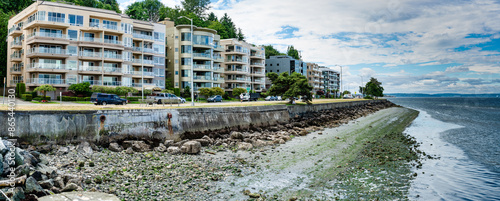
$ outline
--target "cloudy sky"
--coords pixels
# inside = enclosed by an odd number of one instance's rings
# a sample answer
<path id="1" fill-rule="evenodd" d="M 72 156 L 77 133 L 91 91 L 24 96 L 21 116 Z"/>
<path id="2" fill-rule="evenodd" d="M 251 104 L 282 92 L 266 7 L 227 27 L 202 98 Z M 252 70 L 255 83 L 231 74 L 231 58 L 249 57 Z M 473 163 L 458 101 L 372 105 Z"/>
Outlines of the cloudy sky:
<path id="1" fill-rule="evenodd" d="M 304 61 L 317 63 L 340 71 L 340 65 L 343 71 L 344 90 L 357 91 L 363 80 L 364 84 L 371 77 L 375 77 L 382 82 L 386 93 L 500 93 L 500 0 L 478 0 L 474 1 L 458 0 L 376 0 L 357 0 L 353 1 L 337 0 L 212 0 L 212 11 L 220 17 L 226 12 L 242 30 L 246 37 L 247 42 L 264 45 L 271 44 L 284 53 L 288 45 L 293 45 L 300 50 Z M 180 0 L 161 0 L 166 6 L 180 5 Z M 136 0 L 119 0 L 122 9 Z"/>

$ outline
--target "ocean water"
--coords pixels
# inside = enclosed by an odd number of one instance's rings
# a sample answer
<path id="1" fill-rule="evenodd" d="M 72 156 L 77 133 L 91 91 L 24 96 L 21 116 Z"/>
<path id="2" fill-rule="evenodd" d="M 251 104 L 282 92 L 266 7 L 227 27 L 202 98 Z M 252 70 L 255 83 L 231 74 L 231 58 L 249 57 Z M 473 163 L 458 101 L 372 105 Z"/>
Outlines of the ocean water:
<path id="1" fill-rule="evenodd" d="M 500 98 L 389 98 L 391 102 L 406 107 L 419 110 L 420 114 L 406 131 L 410 135 L 416 137 L 418 141 L 422 143 L 420 149 L 428 154 L 439 157 L 439 159 L 429 159 L 424 161 L 421 169 L 413 169 L 418 175 L 412 183 L 410 190 L 410 200 L 500 200 Z"/>

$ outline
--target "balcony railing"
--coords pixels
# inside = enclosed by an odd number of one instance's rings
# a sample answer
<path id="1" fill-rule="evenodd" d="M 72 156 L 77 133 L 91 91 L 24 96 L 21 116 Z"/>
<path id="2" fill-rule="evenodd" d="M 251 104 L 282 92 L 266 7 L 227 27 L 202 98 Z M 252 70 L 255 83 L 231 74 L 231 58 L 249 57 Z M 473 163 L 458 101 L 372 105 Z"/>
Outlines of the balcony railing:
<path id="1" fill-rule="evenodd" d="M 89 42 L 93 42 L 102 43 L 102 38 L 88 37 L 80 37 L 80 41 Z"/>
<path id="2" fill-rule="evenodd" d="M 193 56 L 196 57 L 200 57 L 211 58 L 211 55 L 210 54 L 202 53 L 194 53 Z"/>
<path id="3" fill-rule="evenodd" d="M 16 26 L 12 26 L 8 31 L 8 35 L 9 34 L 15 31 L 21 31 L 21 29 L 22 27 L 15 25 Z"/>
<path id="4" fill-rule="evenodd" d="M 20 41 L 12 41 L 11 44 L 11 46 L 22 46 L 22 42 Z"/>
<path id="5" fill-rule="evenodd" d="M 90 84 L 91 85 L 101 85 L 101 81 L 99 80 L 82 80 L 84 81 L 80 81 L 80 83 L 85 83 L 86 82 Z"/>
<path id="6" fill-rule="evenodd" d="M 224 78 L 220 77 L 215 77 L 214 76 L 213 81 L 224 81 Z"/>
<path id="7" fill-rule="evenodd" d="M 262 54 L 251 54 L 251 56 L 257 57 L 264 58 L 264 55 Z"/>
<path id="8" fill-rule="evenodd" d="M 252 62 L 251 65 L 257 65 L 262 66 L 265 64 L 261 62 Z"/>
<path id="9" fill-rule="evenodd" d="M 64 64 L 45 63 L 31 63 L 29 67 L 31 69 L 66 69 L 66 65 Z"/>
<path id="10" fill-rule="evenodd" d="M 121 86 L 121 82 L 119 81 L 103 81 L 103 84 L 101 85 L 106 86 Z"/>
<path id="11" fill-rule="evenodd" d="M 121 54 L 105 53 L 104 54 L 104 58 L 115 59 L 120 59 L 120 60 L 122 59 L 122 55 Z"/>
<path id="12" fill-rule="evenodd" d="M 214 65 L 213 70 L 216 71 L 221 71 L 224 69 L 220 67 L 215 67 Z"/>
<path id="13" fill-rule="evenodd" d="M 143 51 L 146 52 L 150 53 L 154 53 L 154 50 L 150 48 L 143 48 Z"/>
<path id="14" fill-rule="evenodd" d="M 69 23 L 69 19 L 64 18 L 60 17 L 58 17 L 48 16 L 48 21 L 52 22 L 65 23 Z"/>
<path id="15" fill-rule="evenodd" d="M 38 53 L 51 54 L 68 55 L 65 49 L 53 48 L 33 47 L 35 48 L 28 49 L 28 54 Z"/>
<path id="16" fill-rule="evenodd" d="M 230 68 L 225 71 L 235 71 L 244 72 L 248 72 L 247 69 L 236 69 L 238 68 L 234 69 L 230 69 Z"/>
<path id="17" fill-rule="evenodd" d="M 153 37 L 149 35 L 140 34 L 136 33 L 133 33 L 133 37 L 136 38 L 146 39 L 149 40 L 153 40 Z"/>
<path id="18" fill-rule="evenodd" d="M 104 43 L 112 44 L 121 45 L 122 45 L 122 41 L 116 40 L 104 39 Z"/>
<path id="19" fill-rule="evenodd" d="M 264 75 L 265 74 L 264 71 L 255 71 L 251 73 L 254 74 L 260 74 Z"/>
<path id="20" fill-rule="evenodd" d="M 133 51 L 137 51 L 142 52 L 142 48 L 140 47 L 133 47 Z"/>
<path id="21" fill-rule="evenodd" d="M 194 78 L 193 76 L 194 80 L 211 80 L 211 77 L 209 76 L 194 76 Z"/>
<path id="22" fill-rule="evenodd" d="M 60 79 L 42 78 L 28 78 L 26 83 L 29 84 L 66 84 L 66 80 L 64 79 Z"/>
<path id="23" fill-rule="evenodd" d="M 15 66 L 17 67 L 12 67 L 10 68 L 10 72 L 21 72 L 22 68 L 21 66 Z"/>
<path id="24" fill-rule="evenodd" d="M 14 59 L 21 59 L 21 55 L 23 55 L 19 52 L 15 52 L 9 56 L 11 57 L 9 58 Z"/>
<path id="25" fill-rule="evenodd" d="M 105 67 L 107 66 L 103 67 L 105 73 L 106 72 L 114 72 L 121 73 L 122 71 L 122 69 L 121 68 L 113 67 Z"/>
<path id="26" fill-rule="evenodd" d="M 67 39 L 68 37 L 68 35 L 67 34 L 57 33 L 40 32 L 32 32 L 34 33 L 29 34 L 27 38 L 28 38 L 28 39 L 36 36 L 41 37 L 47 37 L 54 38 Z"/>
<path id="27" fill-rule="evenodd" d="M 229 62 L 243 62 L 243 59 L 239 58 L 234 58 L 232 59 L 227 59 L 224 61 Z"/>
<path id="28" fill-rule="evenodd" d="M 206 69 L 210 70 L 211 69 L 211 65 L 207 64 L 209 65 L 205 64 L 195 64 L 193 68 L 196 69 Z"/>
<path id="29" fill-rule="evenodd" d="M 102 67 L 100 66 L 81 66 L 78 68 L 82 71 L 93 71 L 100 72 L 102 71 Z"/>
<path id="30" fill-rule="evenodd" d="M 10 84 L 12 85 L 16 85 L 17 83 L 21 83 L 24 81 L 22 80 L 10 80 Z"/>
<path id="31" fill-rule="evenodd" d="M 105 29 L 115 30 L 119 30 L 118 29 L 117 25 L 105 24 L 104 24 L 101 26 Z"/>
<path id="32" fill-rule="evenodd" d="M 264 83 L 265 81 L 261 79 L 255 79 L 254 82 L 259 83 Z"/>
<path id="33" fill-rule="evenodd" d="M 80 51 L 80 56 L 86 57 L 90 57 L 101 58 L 102 56 L 101 52 L 84 52 Z"/>

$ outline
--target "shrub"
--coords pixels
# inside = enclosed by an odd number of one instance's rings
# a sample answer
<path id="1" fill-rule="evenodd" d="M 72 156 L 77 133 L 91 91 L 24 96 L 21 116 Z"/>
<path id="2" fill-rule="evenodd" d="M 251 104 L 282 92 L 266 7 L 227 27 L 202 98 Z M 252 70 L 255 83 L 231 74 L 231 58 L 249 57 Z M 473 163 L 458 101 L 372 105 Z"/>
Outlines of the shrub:
<path id="1" fill-rule="evenodd" d="M 180 93 L 180 89 L 178 88 L 174 88 L 174 93 L 176 96 L 180 96 L 181 94 Z"/>
<path id="2" fill-rule="evenodd" d="M 141 97 L 127 97 L 126 99 L 129 101 L 139 101 L 140 98 L 141 100 Z"/>
<path id="3" fill-rule="evenodd" d="M 38 95 L 36 91 L 31 91 L 33 92 L 29 92 L 31 93 L 33 98 L 37 97 Z"/>
<path id="4" fill-rule="evenodd" d="M 85 101 L 85 97 L 76 97 L 76 101 Z"/>
<path id="5" fill-rule="evenodd" d="M 372 99 L 374 98 L 368 95 L 367 95 L 363 98 L 366 99 Z"/>
<path id="6" fill-rule="evenodd" d="M 222 96 L 224 100 L 229 100 L 232 98 L 230 97 L 228 92 L 225 92 L 223 96 Z"/>
<path id="7" fill-rule="evenodd" d="M 243 88 L 234 88 L 232 93 L 233 97 L 239 97 L 240 94 L 248 92 L 247 91 L 247 90 Z"/>
<path id="8" fill-rule="evenodd" d="M 90 101 L 91 97 L 84 97 L 84 101 Z"/>
<path id="9" fill-rule="evenodd" d="M 43 100 L 50 101 L 51 99 L 51 97 L 49 96 L 44 96 L 46 97 L 40 96 L 35 97 L 37 98 L 33 98 L 33 100 L 39 101 Z"/>
<path id="10" fill-rule="evenodd" d="M 26 88 L 24 83 L 17 83 L 16 86 L 15 91 L 16 89 L 16 97 L 22 97 L 20 96 L 26 92 Z"/>
<path id="11" fill-rule="evenodd" d="M 89 92 L 90 90 L 90 83 L 88 82 L 82 82 L 84 83 L 73 84 L 67 89 L 71 91 L 72 91 L 76 94 L 80 94 L 83 95 Z"/>
<path id="12" fill-rule="evenodd" d="M 175 94 L 174 90 L 175 91 L 176 90 L 165 89 L 160 92 L 165 93 Z"/>
<path id="13" fill-rule="evenodd" d="M 225 94 L 225 92 L 222 88 L 218 87 L 213 87 L 209 90 L 211 90 L 211 94 L 209 95 L 221 95 L 221 96 Z"/>
<path id="14" fill-rule="evenodd" d="M 31 101 L 32 100 L 32 96 L 30 92 L 29 94 L 23 94 L 22 93 L 21 98 L 26 101 Z"/>

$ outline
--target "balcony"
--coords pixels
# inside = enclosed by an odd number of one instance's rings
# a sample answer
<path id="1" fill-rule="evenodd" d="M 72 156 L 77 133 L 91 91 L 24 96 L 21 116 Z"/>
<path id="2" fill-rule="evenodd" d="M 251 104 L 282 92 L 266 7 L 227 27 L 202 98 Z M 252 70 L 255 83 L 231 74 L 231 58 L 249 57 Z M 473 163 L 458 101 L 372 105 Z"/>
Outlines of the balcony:
<path id="1" fill-rule="evenodd" d="M 211 59 L 211 55 L 206 53 L 195 53 L 194 52 L 193 57 L 196 57 L 204 59 Z"/>
<path id="2" fill-rule="evenodd" d="M 46 84 L 55 85 L 67 85 L 65 79 L 60 79 L 42 78 L 28 78 L 26 84 L 29 85 L 42 85 Z"/>
<path id="3" fill-rule="evenodd" d="M 122 73 L 122 68 L 112 67 L 108 67 L 104 66 L 103 69 L 105 73 Z"/>
<path id="4" fill-rule="evenodd" d="M 254 83 L 265 83 L 265 80 L 263 79 L 256 79 L 255 78 Z"/>
<path id="5" fill-rule="evenodd" d="M 133 47 L 133 51 L 138 52 L 142 52 L 142 48 L 140 47 Z"/>
<path id="6" fill-rule="evenodd" d="M 231 69 L 229 68 L 225 70 L 225 73 L 232 73 L 243 74 L 247 74 L 248 72 L 248 70 L 246 69 L 237 69 L 239 68 Z"/>
<path id="7" fill-rule="evenodd" d="M 249 53 L 246 51 L 241 50 L 243 49 L 238 49 L 235 48 L 231 49 L 226 49 L 226 52 L 229 53 L 245 54 Z"/>
<path id="8" fill-rule="evenodd" d="M 23 80 L 10 80 L 10 85 L 16 85 L 18 83 L 23 83 Z"/>
<path id="9" fill-rule="evenodd" d="M 151 48 L 143 48 L 143 52 L 146 53 L 152 53 L 150 54 L 154 53 L 154 50 Z"/>
<path id="10" fill-rule="evenodd" d="M 65 64 L 46 63 L 31 63 L 28 68 L 27 70 L 30 71 L 35 71 L 52 72 L 69 72 L 69 70 Z"/>
<path id="11" fill-rule="evenodd" d="M 16 25 L 12 27 L 8 30 L 8 35 L 11 36 L 16 37 L 14 36 L 21 35 L 22 35 L 22 27 Z"/>
<path id="12" fill-rule="evenodd" d="M 213 81 L 220 82 L 224 82 L 224 78 L 220 77 L 215 77 L 214 76 Z"/>
<path id="13" fill-rule="evenodd" d="M 55 48 L 33 47 L 35 48 L 28 49 L 27 55 L 25 56 L 30 57 L 45 57 L 62 58 L 66 58 L 70 56 L 71 55 L 67 53 L 65 49 Z"/>
<path id="14" fill-rule="evenodd" d="M 16 67 L 12 67 L 11 66 L 10 71 L 12 74 L 17 74 L 21 73 L 22 69 L 22 67 L 20 66 L 14 66 Z"/>
<path id="15" fill-rule="evenodd" d="M 82 72 L 80 73 L 91 74 L 102 74 L 102 67 L 100 66 L 79 66 L 79 70 L 81 71 L 85 71 L 86 72 Z"/>
<path id="16" fill-rule="evenodd" d="M 224 51 L 224 47 L 223 47 L 219 45 L 215 45 L 213 46 L 214 50 L 214 51 L 218 51 L 223 52 Z"/>
<path id="17" fill-rule="evenodd" d="M 226 59 L 225 62 L 232 63 L 243 63 L 247 64 L 247 61 L 245 61 L 241 58 L 233 58 L 231 59 Z"/>
<path id="18" fill-rule="evenodd" d="M 213 69 L 213 70 L 217 72 L 221 72 L 225 70 L 223 68 L 214 66 Z"/>
<path id="19" fill-rule="evenodd" d="M 207 64 L 209 65 L 205 64 L 196 64 L 192 67 L 195 69 L 207 70 L 211 70 L 211 65 Z"/>
<path id="20" fill-rule="evenodd" d="M 20 61 L 18 62 L 22 61 L 22 55 L 20 51 L 17 51 L 12 54 L 10 56 L 11 61 Z"/>
<path id="21" fill-rule="evenodd" d="M 119 81 L 104 81 L 102 82 L 103 84 L 101 85 L 106 86 L 121 86 L 121 82 Z"/>
<path id="22" fill-rule="evenodd" d="M 102 53 L 100 52 L 84 52 L 80 51 L 79 53 L 80 59 L 91 60 L 101 60 L 102 56 Z"/>
<path id="23" fill-rule="evenodd" d="M 122 41 L 118 40 L 116 40 L 104 39 L 104 43 L 106 44 L 110 44 L 118 46 L 123 46 Z"/>
<path id="24" fill-rule="evenodd" d="M 251 65 L 258 66 L 262 66 L 263 68 L 264 64 L 263 62 L 252 62 Z"/>
<path id="25" fill-rule="evenodd" d="M 133 33 L 133 38 L 136 39 L 140 39 L 151 40 L 152 42 L 153 38 L 151 35 L 149 35 L 141 34 L 137 33 Z"/>
<path id="26" fill-rule="evenodd" d="M 82 80 L 84 81 L 80 81 L 80 83 L 89 83 L 92 87 L 92 85 L 96 86 L 94 85 L 101 85 L 101 81 L 99 80 Z"/>
<path id="27" fill-rule="evenodd" d="M 105 51 L 104 56 L 105 60 L 115 60 L 120 61 L 122 60 L 122 56 L 121 54 L 107 53 Z"/>
<path id="28" fill-rule="evenodd" d="M 194 76 L 194 78 L 193 76 L 194 80 L 209 81 L 210 81 L 213 79 L 209 76 Z"/>
<path id="29" fill-rule="evenodd" d="M 256 58 L 265 59 L 265 58 L 264 54 L 259 54 L 253 53 L 249 56 Z"/>
<path id="30" fill-rule="evenodd" d="M 251 79 L 250 78 L 236 77 L 237 78 L 227 79 L 226 78 L 226 82 L 251 82 Z"/>
<path id="31" fill-rule="evenodd" d="M 142 87 L 142 84 L 140 83 L 132 83 L 132 87 Z"/>
<path id="32" fill-rule="evenodd" d="M 80 37 L 80 40 L 78 41 L 84 42 L 97 43 L 101 43 L 103 42 L 102 38 L 88 37 Z"/>
<path id="33" fill-rule="evenodd" d="M 48 16 L 38 16 L 34 19 L 25 21 L 23 29 L 27 29 L 35 26 L 36 25 L 42 25 L 42 27 L 50 28 L 54 27 L 55 28 L 67 28 L 70 26 L 69 19 L 65 18 Z"/>
<path id="34" fill-rule="evenodd" d="M 22 49 L 22 42 L 20 41 L 12 41 L 10 45 L 11 45 L 11 48 L 18 49 Z"/>

